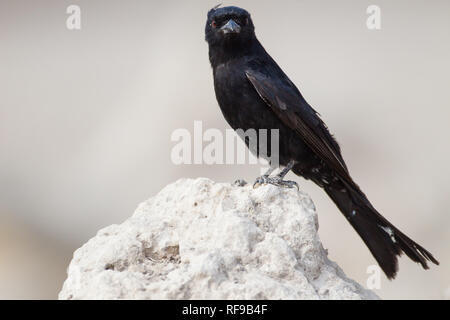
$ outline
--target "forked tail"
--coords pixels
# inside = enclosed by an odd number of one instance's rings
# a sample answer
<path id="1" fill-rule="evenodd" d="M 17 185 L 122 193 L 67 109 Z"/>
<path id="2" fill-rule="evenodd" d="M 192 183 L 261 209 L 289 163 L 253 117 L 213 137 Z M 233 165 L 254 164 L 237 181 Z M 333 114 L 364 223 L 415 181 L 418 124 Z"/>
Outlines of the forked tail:
<path id="1" fill-rule="evenodd" d="M 421 264 L 424 269 L 428 269 L 427 260 L 439 265 L 439 262 L 432 255 L 432 254 L 409 238 L 394 226 L 380 214 L 377 211 L 370 203 L 362 191 L 356 186 L 352 186 L 345 183 L 339 183 L 339 187 L 326 185 L 324 189 L 347 219 L 363 240 L 388 278 L 391 279 L 395 278 L 398 268 L 398 257 L 404 252 L 411 259 L 416 262 Z"/>

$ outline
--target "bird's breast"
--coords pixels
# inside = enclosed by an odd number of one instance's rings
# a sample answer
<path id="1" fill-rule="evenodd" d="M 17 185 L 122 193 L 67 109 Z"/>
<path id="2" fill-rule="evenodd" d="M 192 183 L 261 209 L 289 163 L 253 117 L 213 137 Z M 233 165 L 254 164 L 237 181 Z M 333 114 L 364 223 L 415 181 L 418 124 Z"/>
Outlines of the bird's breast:
<path id="1" fill-rule="evenodd" d="M 229 125 L 235 129 L 247 129 L 252 128 L 256 129 L 260 128 L 262 124 L 261 120 L 268 117 L 271 112 L 267 105 L 263 102 L 247 78 L 245 72 L 245 66 L 237 63 L 228 63 L 217 66 L 214 72 L 214 82 L 216 97 L 222 112 Z"/>
<path id="2" fill-rule="evenodd" d="M 214 85 L 217 100 L 223 115 L 226 120 L 231 127 L 236 130 L 241 129 L 245 131 L 252 129 L 258 133 L 263 129 L 267 133 L 273 129 L 278 129 L 279 135 L 279 145 L 280 163 L 285 166 L 289 160 L 305 157 L 297 157 L 297 153 L 303 154 L 307 148 L 303 142 L 291 128 L 287 127 L 264 101 L 259 95 L 248 79 L 245 73 L 247 69 L 245 65 L 239 64 L 225 64 L 217 66 L 214 70 Z M 258 141 L 253 145 L 259 145 Z M 258 156 L 265 156 L 263 153 Z M 271 150 L 268 146 L 267 150 Z"/>

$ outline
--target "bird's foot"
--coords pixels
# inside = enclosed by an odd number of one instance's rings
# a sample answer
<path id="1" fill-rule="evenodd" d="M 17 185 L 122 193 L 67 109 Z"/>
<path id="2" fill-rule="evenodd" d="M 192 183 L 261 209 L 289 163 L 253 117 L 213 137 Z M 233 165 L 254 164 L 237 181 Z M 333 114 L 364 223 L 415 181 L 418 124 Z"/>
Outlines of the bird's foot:
<path id="1" fill-rule="evenodd" d="M 266 175 L 264 175 L 257 178 L 253 186 L 253 188 L 259 187 L 260 185 L 271 184 L 280 187 L 292 188 L 295 187 L 299 190 L 299 188 L 298 184 L 294 181 L 283 180 L 282 177 L 278 176 L 270 177 Z"/>
<path id="2" fill-rule="evenodd" d="M 242 187 L 248 184 L 247 183 L 245 180 L 241 179 L 236 179 L 238 180 L 234 181 L 233 185 L 237 186 Z"/>

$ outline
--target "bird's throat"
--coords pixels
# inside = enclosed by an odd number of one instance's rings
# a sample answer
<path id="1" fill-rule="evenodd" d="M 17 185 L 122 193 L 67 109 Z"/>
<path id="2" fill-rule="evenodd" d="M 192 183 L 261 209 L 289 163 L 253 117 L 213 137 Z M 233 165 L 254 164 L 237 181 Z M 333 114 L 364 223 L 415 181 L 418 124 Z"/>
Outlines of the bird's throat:
<path id="1" fill-rule="evenodd" d="M 230 41 L 225 41 L 218 43 L 209 45 L 209 56 L 210 62 L 213 68 L 216 68 L 218 65 L 226 63 L 232 60 L 238 59 L 255 54 L 257 52 L 262 48 L 260 44 L 256 38 L 249 41 L 241 41 L 238 39 L 230 39 Z"/>

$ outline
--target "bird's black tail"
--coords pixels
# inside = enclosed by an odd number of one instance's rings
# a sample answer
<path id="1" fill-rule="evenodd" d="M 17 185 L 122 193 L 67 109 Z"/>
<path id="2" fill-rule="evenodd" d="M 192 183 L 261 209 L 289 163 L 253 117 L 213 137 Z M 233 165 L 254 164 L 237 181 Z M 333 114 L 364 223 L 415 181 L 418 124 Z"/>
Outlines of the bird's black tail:
<path id="1" fill-rule="evenodd" d="M 340 182 L 338 187 L 329 185 L 323 186 L 325 190 L 330 197 L 347 219 L 363 240 L 382 269 L 389 279 L 395 278 L 398 268 L 397 256 L 400 256 L 403 252 L 414 261 L 421 264 L 424 269 L 428 269 L 427 260 L 439 264 L 432 254 L 405 235 L 382 216 L 370 203 L 367 198 L 357 185 L 353 186 Z"/>

